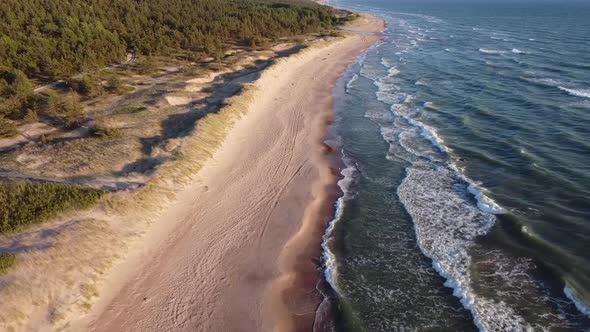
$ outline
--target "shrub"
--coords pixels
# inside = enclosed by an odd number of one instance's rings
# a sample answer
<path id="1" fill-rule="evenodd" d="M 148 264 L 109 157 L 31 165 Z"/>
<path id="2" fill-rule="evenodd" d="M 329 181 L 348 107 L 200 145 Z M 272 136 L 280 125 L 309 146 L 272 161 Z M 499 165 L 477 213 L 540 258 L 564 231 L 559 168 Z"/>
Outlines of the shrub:
<path id="1" fill-rule="evenodd" d="M 135 67 L 138 72 L 143 75 L 147 75 L 151 74 L 155 72 L 159 69 L 159 64 L 157 60 L 153 57 L 145 57 L 137 61 Z"/>
<path id="2" fill-rule="evenodd" d="M 101 95 L 103 91 L 103 87 L 102 86 L 99 78 L 94 76 L 87 75 L 83 75 L 80 79 L 70 79 L 69 84 L 73 90 L 86 97 L 93 98 Z"/>
<path id="3" fill-rule="evenodd" d="M 120 131 L 116 128 L 114 128 L 110 127 L 103 123 L 97 123 L 93 129 L 93 135 L 100 137 L 107 138 L 112 138 L 121 137 L 122 135 Z"/>
<path id="4" fill-rule="evenodd" d="M 293 38 L 293 42 L 298 44 L 302 44 L 306 42 L 305 38 L 301 36 L 296 36 L 298 37 Z"/>
<path id="5" fill-rule="evenodd" d="M 116 75 L 112 75 L 108 80 L 105 86 L 105 88 L 108 92 L 113 93 L 120 94 L 124 94 L 128 92 L 134 88 L 124 85 L 120 78 Z"/>
<path id="6" fill-rule="evenodd" d="M 0 137 L 12 137 L 18 134 L 18 132 L 15 124 L 11 121 L 5 118 L 4 115 L 0 115 Z"/>
<path id="7" fill-rule="evenodd" d="M 55 91 L 49 90 L 43 93 L 46 95 L 46 112 L 49 114 L 55 115 L 60 113 L 61 105 L 61 98 Z"/>
<path id="8" fill-rule="evenodd" d="M 11 267 L 15 265 L 16 261 L 16 255 L 11 253 L 0 253 L 0 275 L 5 274 Z"/>
<path id="9" fill-rule="evenodd" d="M 84 109 L 79 97 L 75 92 L 70 92 L 63 96 L 53 91 L 48 91 L 46 94 L 46 105 L 45 109 L 47 114 L 60 117 L 62 118 L 67 126 L 74 125 L 78 121 L 80 116 L 84 113 Z"/>
<path id="10" fill-rule="evenodd" d="M 25 73 L 20 70 L 16 69 L 11 71 L 0 71 L 0 81 L 2 81 L 2 91 L 0 91 L 0 95 L 7 97 L 13 97 L 24 103 L 33 93 L 33 89 L 32 84 L 25 74 Z"/>
<path id="11" fill-rule="evenodd" d="M 96 204 L 105 193 L 104 191 L 69 184 L 46 182 L 41 183 L 21 182 L 14 183 L 0 183 L 0 224 L 0 233 L 12 232 L 20 230 L 28 226 L 46 221 L 51 218 L 55 217 L 61 213 L 77 209 L 83 209 L 88 208 Z"/>

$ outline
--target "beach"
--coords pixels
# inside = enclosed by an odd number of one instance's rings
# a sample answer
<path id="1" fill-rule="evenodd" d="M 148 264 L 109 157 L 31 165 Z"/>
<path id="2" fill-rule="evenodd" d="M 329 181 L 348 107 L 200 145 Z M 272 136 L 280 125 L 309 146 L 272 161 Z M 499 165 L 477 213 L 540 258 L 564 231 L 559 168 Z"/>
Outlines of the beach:
<path id="1" fill-rule="evenodd" d="M 333 151 L 324 144 L 326 130 L 332 119 L 332 91 L 336 81 L 355 57 L 381 38 L 379 34 L 367 34 L 384 30 L 384 21 L 364 15 L 358 22 L 348 27 L 348 37 L 309 48 L 278 62 L 263 72 L 260 78 L 252 84 L 253 93 L 247 105 L 248 110 L 230 131 L 221 147 L 204 166 L 192 183 L 178 193 L 177 198 L 161 215 L 142 240 L 108 277 L 97 303 L 87 316 L 69 326 L 70 330 L 115 331 L 285 331 L 312 330 L 316 309 L 323 297 L 315 288 L 322 278 L 318 269 L 321 239 L 338 193 L 336 185 L 338 171 L 331 166 L 328 155 Z"/>

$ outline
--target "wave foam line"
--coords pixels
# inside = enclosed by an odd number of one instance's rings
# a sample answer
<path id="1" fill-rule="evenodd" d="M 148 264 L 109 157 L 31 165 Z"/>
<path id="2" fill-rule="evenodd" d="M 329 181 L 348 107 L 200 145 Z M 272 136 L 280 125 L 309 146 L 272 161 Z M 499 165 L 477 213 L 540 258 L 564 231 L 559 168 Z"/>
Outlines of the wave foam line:
<path id="1" fill-rule="evenodd" d="M 590 89 L 571 89 L 560 86 L 558 86 L 559 89 L 568 93 L 571 95 L 584 98 L 590 98 Z"/>
<path id="2" fill-rule="evenodd" d="M 346 89 L 347 91 L 351 89 L 352 85 L 358 78 L 359 77 L 358 74 L 354 74 L 351 79 L 347 82 L 346 87 Z"/>
<path id="3" fill-rule="evenodd" d="M 482 211 L 465 200 L 453 189 L 457 175 L 453 169 L 421 162 L 407 168 L 407 175 L 398 188 L 397 194 L 412 219 L 419 247 L 423 254 L 431 259 L 433 268 L 446 280 L 444 285 L 453 289 L 453 295 L 459 298 L 463 306 L 472 313 L 475 324 L 480 331 L 528 331 L 532 329 L 522 317 L 506 304 L 478 296 L 472 286 L 473 278 L 471 271 L 472 258 L 468 251 L 474 244 L 477 237 L 487 233 L 496 221 L 495 217 L 491 214 Z"/>
<path id="4" fill-rule="evenodd" d="M 503 54 L 507 53 L 507 51 L 497 50 L 481 48 L 479 48 L 479 52 L 486 54 L 491 54 L 495 55 L 499 54 Z"/>
<path id="5" fill-rule="evenodd" d="M 454 170 L 460 178 L 468 184 L 468 191 L 473 195 L 477 202 L 477 206 L 481 211 L 492 214 L 501 214 L 506 213 L 506 210 L 485 194 L 488 190 L 484 188 L 477 182 L 469 178 L 451 161 L 449 163 L 450 168 Z M 404 118 L 409 123 L 418 129 L 419 134 L 429 141 L 443 153 L 449 154 L 453 151 L 445 145 L 445 141 L 440 137 L 435 129 L 409 117 L 396 111 L 392 107 L 392 112 L 397 116 Z M 411 153 L 413 151 L 407 151 Z"/>
<path id="6" fill-rule="evenodd" d="M 574 290 L 566 285 L 564 289 L 564 293 L 566 296 L 568 298 L 573 302 L 578 310 L 585 315 L 589 317 L 590 317 L 590 307 L 578 297 Z"/>
<path id="7" fill-rule="evenodd" d="M 354 175 L 357 170 L 350 159 L 346 158 L 343 151 L 341 152 L 343 157 L 342 159 L 346 167 L 341 171 L 342 179 L 337 183 L 343 194 L 336 202 L 336 210 L 334 216 L 330 221 L 326 230 L 322 238 L 321 248 L 323 253 L 322 256 L 324 263 L 324 276 L 326 280 L 335 291 L 339 293 L 336 281 L 335 280 L 337 276 L 337 270 L 336 257 L 329 247 L 330 240 L 332 239 L 334 230 L 337 223 L 341 220 L 346 203 L 351 197 L 350 187 L 354 181 Z"/>

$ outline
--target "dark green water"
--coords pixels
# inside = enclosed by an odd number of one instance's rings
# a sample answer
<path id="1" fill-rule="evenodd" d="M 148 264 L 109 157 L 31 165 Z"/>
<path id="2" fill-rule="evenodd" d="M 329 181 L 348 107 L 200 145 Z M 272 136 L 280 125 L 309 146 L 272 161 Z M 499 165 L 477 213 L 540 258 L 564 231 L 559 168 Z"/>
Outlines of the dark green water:
<path id="1" fill-rule="evenodd" d="M 331 4 L 371 12 L 387 20 L 386 40 L 367 51 L 349 70 L 335 90 L 337 121 L 333 129 L 340 141 L 347 166 L 341 186 L 345 192 L 327 242 L 328 278 L 340 298 L 342 330 L 361 331 L 586 331 L 590 329 L 590 170 L 590 2 L 520 2 L 442 2 L 348 1 Z"/>

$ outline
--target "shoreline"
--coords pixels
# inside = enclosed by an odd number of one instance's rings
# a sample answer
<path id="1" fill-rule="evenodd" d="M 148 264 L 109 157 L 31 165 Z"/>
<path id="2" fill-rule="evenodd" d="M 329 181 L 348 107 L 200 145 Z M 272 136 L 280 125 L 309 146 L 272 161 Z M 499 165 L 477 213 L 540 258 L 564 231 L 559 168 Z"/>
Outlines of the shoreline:
<path id="1" fill-rule="evenodd" d="M 338 183 L 342 176 L 339 171 L 345 166 L 338 151 L 327 142 L 331 135 L 330 128 L 334 121 L 333 92 L 338 80 L 360 54 L 382 38 L 380 34 L 362 37 L 367 42 L 358 49 L 352 58 L 347 58 L 329 77 L 325 77 L 328 96 L 326 105 L 317 117 L 313 134 L 317 151 L 313 157 L 320 174 L 312 184 L 313 200 L 306 206 L 301 228 L 285 245 L 279 259 L 281 273 L 270 289 L 268 302 L 276 307 L 270 317 L 277 316 L 273 331 L 335 331 L 334 312 L 331 286 L 323 275 L 322 247 L 323 237 L 336 210 L 336 202 L 343 193 Z M 385 22 L 380 19 L 362 12 L 359 21 L 347 26 L 346 31 L 355 34 L 347 38 L 357 38 L 365 34 L 379 33 L 385 29 Z M 315 291 L 317 298 L 311 301 L 314 311 L 301 313 L 301 303 L 309 303 L 309 291 Z"/>
<path id="2" fill-rule="evenodd" d="M 312 294 L 322 279 L 318 267 L 321 250 L 320 244 L 327 224 L 333 213 L 333 203 L 338 196 L 336 171 L 329 157 L 331 150 L 324 142 L 327 130 L 333 118 L 332 93 L 336 81 L 357 55 L 382 37 L 375 35 L 354 34 L 341 40 L 329 42 L 329 46 L 312 45 L 309 49 L 280 61 L 263 72 L 262 77 L 252 84 L 253 96 L 247 103 L 248 112 L 232 128 L 221 147 L 205 165 L 193 183 L 179 193 L 176 202 L 167 208 L 142 241 L 143 246 L 135 251 L 117 267 L 107 282 L 97 304 L 86 318 L 69 326 L 70 330 L 85 328 L 96 331 L 118 329 L 131 330 L 153 330 L 166 326 L 181 330 L 234 330 L 248 327 L 253 330 L 308 331 L 314 323 L 316 309 L 322 299 L 320 294 Z M 374 17 L 359 24 L 359 31 L 381 31 L 384 23 Z M 284 99 L 285 88 L 289 89 L 290 98 Z M 242 163 L 249 165 L 237 170 Z"/>

